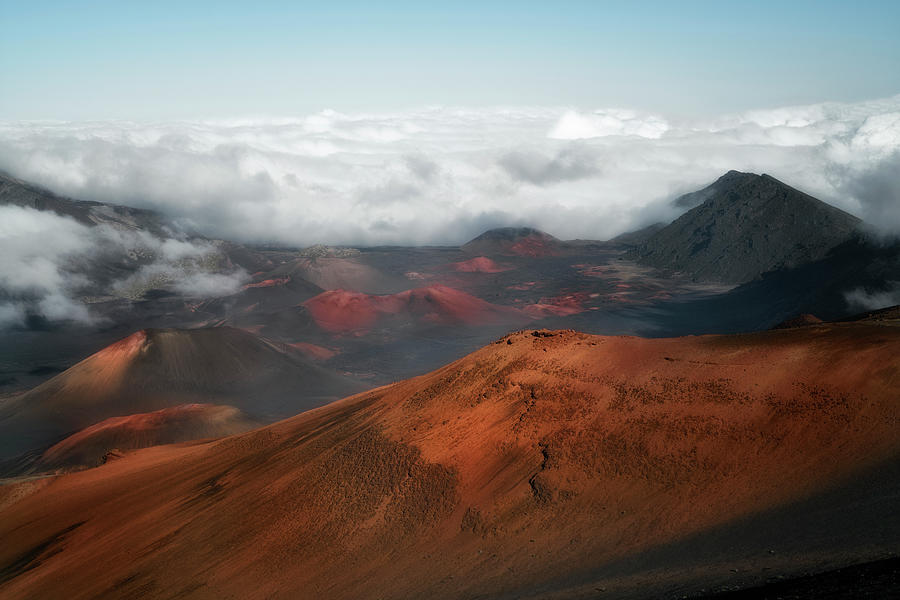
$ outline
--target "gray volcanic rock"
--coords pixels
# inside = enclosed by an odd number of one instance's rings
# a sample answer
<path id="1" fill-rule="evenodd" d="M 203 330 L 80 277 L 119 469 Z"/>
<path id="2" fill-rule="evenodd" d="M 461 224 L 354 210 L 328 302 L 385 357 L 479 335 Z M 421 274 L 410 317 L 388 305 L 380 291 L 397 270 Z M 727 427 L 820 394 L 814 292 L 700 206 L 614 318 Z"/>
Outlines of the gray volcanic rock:
<path id="1" fill-rule="evenodd" d="M 861 220 L 787 185 L 770 176 L 730 171 L 709 187 L 689 195 L 691 200 L 702 197 L 704 201 L 655 234 L 629 253 L 629 257 L 649 266 L 685 273 L 697 280 L 737 283 L 749 281 L 768 271 L 793 267 L 823 258 L 832 248 L 857 236 Z"/>

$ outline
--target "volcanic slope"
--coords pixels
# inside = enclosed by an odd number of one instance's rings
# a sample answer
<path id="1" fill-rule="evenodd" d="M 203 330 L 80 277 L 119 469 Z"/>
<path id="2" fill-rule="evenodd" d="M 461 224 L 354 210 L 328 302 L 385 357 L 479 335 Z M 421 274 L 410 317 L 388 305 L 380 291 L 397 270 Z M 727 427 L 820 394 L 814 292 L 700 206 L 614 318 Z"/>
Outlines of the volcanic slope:
<path id="1" fill-rule="evenodd" d="M 776 269 L 793 267 L 823 258 L 833 248 L 856 236 L 861 222 L 855 217 L 791 187 L 770 176 L 730 171 L 710 186 L 687 196 L 694 198 L 704 198 L 703 202 L 651 236 L 630 253 L 630 257 L 650 266 L 683 272 L 695 279 L 728 283 L 746 282 L 765 272 Z"/>
<path id="2" fill-rule="evenodd" d="M 299 351 L 240 330 L 227 327 L 189 330 L 142 330 L 104 349 L 30 391 L 0 404 L 0 458 L 7 459 L 25 452 L 42 449 L 72 433 L 111 417 L 148 412 L 189 403 L 209 403 L 233 405 L 254 418 L 269 422 L 286 417 L 361 390 L 364 386 L 314 364 Z"/>
<path id="3" fill-rule="evenodd" d="M 109 418 L 68 437 L 50 448 L 41 455 L 33 470 L 39 472 L 97 466 L 106 460 L 110 453 L 117 455 L 123 451 L 165 444 L 202 439 L 219 438 L 253 429 L 261 425 L 234 407 L 208 404 L 187 404 L 145 413 Z"/>
<path id="4" fill-rule="evenodd" d="M 754 586 L 773 576 L 823 571 L 880 558 L 896 549 L 900 526 L 895 503 L 900 494 L 900 440 L 897 436 L 900 374 L 900 326 L 887 321 L 820 325 L 746 335 L 648 339 L 540 331 L 514 333 L 433 373 L 361 394 L 248 433 L 210 443 L 145 449 L 87 471 L 0 488 L 0 594 L 5 598 L 48 597 L 93 598 L 150 597 L 209 598 L 574 598 L 669 597 L 729 587 Z"/>

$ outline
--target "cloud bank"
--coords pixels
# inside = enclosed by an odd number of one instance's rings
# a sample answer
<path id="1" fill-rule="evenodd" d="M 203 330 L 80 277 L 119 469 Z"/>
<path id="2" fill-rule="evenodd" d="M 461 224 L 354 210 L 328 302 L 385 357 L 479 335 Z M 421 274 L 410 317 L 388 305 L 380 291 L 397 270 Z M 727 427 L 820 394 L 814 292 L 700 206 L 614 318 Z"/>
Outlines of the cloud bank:
<path id="1" fill-rule="evenodd" d="M 111 122 L 0 122 L 0 169 L 71 196 L 159 210 L 210 236 L 246 241 L 305 246 L 317 243 L 360 245 L 393 244 L 457 244 L 495 225 L 533 225 L 561 238 L 604 239 L 675 215 L 670 199 L 709 183 L 729 169 L 767 173 L 857 215 L 886 231 L 899 231 L 900 95 L 888 99 L 851 104 L 829 103 L 754 111 L 689 120 L 622 109 L 580 111 L 567 108 L 527 108 L 456 109 L 440 107 L 386 114 L 345 114 L 329 111 L 298 118 L 260 118 L 219 121 L 155 123 Z"/>
<path id="2" fill-rule="evenodd" d="M 22 325 L 30 314 L 52 321 L 71 320 L 91 323 L 90 300 L 96 300 L 97 289 L 115 296 L 136 299 L 149 289 L 168 288 L 190 297 L 214 297 L 236 292 L 246 275 L 239 271 L 216 272 L 217 249 L 211 243 L 173 239 L 160 239 L 146 232 L 115 228 L 109 225 L 88 226 L 56 213 L 11 205 L 0 206 L 0 311 L 0 327 Z"/>
<path id="3" fill-rule="evenodd" d="M 872 310 L 876 310 L 900 304 L 900 282 L 894 281 L 886 281 L 887 289 L 874 292 L 866 290 L 862 288 L 858 288 L 844 294 L 848 306 L 852 309 L 863 311 Z"/>

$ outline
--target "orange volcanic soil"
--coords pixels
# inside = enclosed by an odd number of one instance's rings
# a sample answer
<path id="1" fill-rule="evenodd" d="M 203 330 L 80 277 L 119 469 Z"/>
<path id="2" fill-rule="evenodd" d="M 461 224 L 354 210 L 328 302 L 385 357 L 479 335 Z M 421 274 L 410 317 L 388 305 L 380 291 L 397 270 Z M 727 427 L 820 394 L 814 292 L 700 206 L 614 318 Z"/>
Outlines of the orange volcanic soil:
<path id="1" fill-rule="evenodd" d="M 208 438 L 218 438 L 246 431 L 260 425 L 235 407 L 206 404 L 188 404 L 146 413 L 110 418 L 84 429 L 49 448 L 40 457 L 37 470 L 41 471 L 86 466 L 90 467 L 100 465 L 107 453 L 113 450 L 122 451 L 178 442 Z"/>
<path id="2" fill-rule="evenodd" d="M 900 327 L 852 322 L 743 335 L 648 339 L 540 331 L 515 333 L 433 373 L 364 393 L 252 432 L 210 443 L 145 449 L 93 469 L 42 482 L 0 487 L 0 596 L 10 598 L 64 597 L 71 598 L 169 597 L 190 598 L 581 598 L 606 597 L 666 597 L 800 569 L 823 570 L 896 550 L 897 517 L 854 546 L 841 536 L 864 525 L 875 506 L 894 516 L 892 501 L 878 487 L 851 486 L 839 495 L 825 490 L 900 459 L 898 428 L 900 373 Z M 793 532 L 789 525 L 807 517 L 809 505 L 826 515 L 818 528 Z M 748 536 L 728 538 L 721 529 L 743 523 Z M 693 554 L 700 547 L 710 556 L 705 563 Z M 691 553 L 678 549 L 692 539 Z"/>
<path id="3" fill-rule="evenodd" d="M 365 331 L 372 328 L 383 317 L 393 315 L 439 324 L 483 325 L 523 320 L 521 313 L 512 308 L 492 304 L 459 290 L 441 285 L 435 285 L 383 296 L 338 290 L 325 292 L 303 303 L 317 324 L 324 329 L 331 332 Z"/>
<path id="4" fill-rule="evenodd" d="M 209 403 L 233 405 L 253 416 L 271 422 L 363 389 L 361 385 L 316 365 L 299 351 L 239 329 L 217 327 L 204 329 L 140 331 L 100 351 L 39 386 L 0 405 L 0 459 L 6 459 L 46 447 L 73 433 L 110 417 L 148 412 L 188 403 Z"/>
<path id="5" fill-rule="evenodd" d="M 504 272 L 510 270 L 510 267 L 504 267 L 498 264 L 494 261 L 484 256 L 480 256 L 468 260 L 454 263 L 450 265 L 452 269 L 458 272 L 496 273 Z"/>

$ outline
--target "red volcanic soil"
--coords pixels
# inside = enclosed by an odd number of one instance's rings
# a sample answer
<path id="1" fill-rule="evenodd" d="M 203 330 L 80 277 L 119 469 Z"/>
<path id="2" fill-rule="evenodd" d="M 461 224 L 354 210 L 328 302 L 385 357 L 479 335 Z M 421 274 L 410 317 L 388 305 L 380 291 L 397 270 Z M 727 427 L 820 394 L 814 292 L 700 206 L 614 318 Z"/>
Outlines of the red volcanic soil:
<path id="1" fill-rule="evenodd" d="M 205 404 L 188 404 L 146 413 L 110 418 L 82 430 L 51 447 L 41 455 L 38 465 L 40 471 L 96 466 L 102 463 L 107 453 L 113 450 L 122 451 L 192 440 L 222 437 L 246 431 L 261 425 L 234 407 Z"/>
<path id="2" fill-rule="evenodd" d="M 862 484 L 900 462 L 898 375 L 900 368 L 900 328 L 872 323 L 852 323 L 739 335 L 656 339 L 593 336 L 569 332 L 518 332 L 430 374 L 364 393 L 252 432 L 209 443 L 144 449 L 91 470 L 64 475 L 47 483 L 0 486 L 0 596 L 7 598 L 177 597 L 182 598 L 582 598 L 605 597 L 678 597 L 728 586 L 758 584 L 775 575 L 823 571 L 895 552 L 900 523 L 895 510 L 896 482 Z"/>
<path id="3" fill-rule="evenodd" d="M 363 389 L 361 385 L 313 363 L 299 351 L 239 329 L 218 327 L 205 329 L 140 331 L 100 351 L 30 391 L 0 404 L 0 459 L 8 459 L 26 452 L 45 448 L 72 433 L 114 416 L 148 412 L 188 403 L 209 403 L 233 405 L 256 418 L 271 422 Z"/>
<path id="4" fill-rule="evenodd" d="M 254 283 L 247 284 L 243 286 L 243 289 L 260 288 L 282 286 L 287 285 L 291 280 L 291 276 L 286 277 L 267 279 Z"/>
<path id="5" fill-rule="evenodd" d="M 496 273 L 505 272 L 512 268 L 500 266 L 492 260 L 484 256 L 480 256 L 461 262 L 451 263 L 451 268 L 458 272 Z"/>
<path id="6" fill-rule="evenodd" d="M 582 292 L 550 298 L 542 298 L 539 302 L 523 307 L 523 312 L 536 319 L 552 316 L 568 316 L 581 313 L 587 309 L 582 304 L 587 298 L 589 294 Z"/>
<path id="7" fill-rule="evenodd" d="M 483 325 L 521 320 L 521 314 L 513 308 L 492 304 L 459 290 L 441 285 L 435 285 L 383 296 L 336 290 L 325 292 L 303 303 L 317 324 L 327 331 L 336 332 L 364 331 L 372 328 L 383 317 L 393 315 L 439 324 Z"/>

